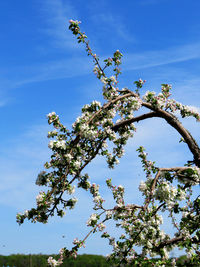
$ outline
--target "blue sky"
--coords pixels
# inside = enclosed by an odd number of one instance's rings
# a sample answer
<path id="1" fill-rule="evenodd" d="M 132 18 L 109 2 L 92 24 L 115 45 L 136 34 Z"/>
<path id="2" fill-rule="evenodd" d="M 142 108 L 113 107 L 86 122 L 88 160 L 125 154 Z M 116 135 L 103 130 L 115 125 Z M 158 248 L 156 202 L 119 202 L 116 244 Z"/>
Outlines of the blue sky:
<path id="1" fill-rule="evenodd" d="M 78 192 L 79 203 L 76 209 L 63 218 L 52 218 L 47 225 L 25 223 L 19 227 L 15 220 L 16 213 L 35 206 L 35 197 L 41 188 L 35 187 L 35 179 L 50 155 L 46 136 L 49 129 L 45 115 L 53 111 L 60 115 L 61 120 L 69 127 L 80 113 L 81 106 L 94 100 L 101 100 L 101 85 L 92 72 L 92 60 L 88 58 L 82 46 L 78 45 L 68 28 L 68 19 L 77 19 L 82 21 L 81 27 L 89 37 L 92 47 L 96 53 L 103 58 L 110 56 L 118 49 L 124 54 L 123 63 L 119 86 L 133 89 L 133 82 L 140 78 L 148 80 L 143 90 L 152 90 L 159 92 L 161 83 L 170 83 L 173 87 L 173 97 L 184 104 L 199 107 L 200 93 L 200 20 L 199 16 L 200 4 L 199 0 L 136 0 L 122 1 L 116 0 L 102 1 L 42 0 L 17 1 L 5 0 L 0 2 L 0 30 L 1 34 L 0 51 L 0 107 L 1 111 L 0 148 L 0 169 L 1 177 L 0 190 L 1 228 L 0 253 L 6 255 L 13 253 L 57 253 L 62 246 L 70 246 L 75 237 L 82 238 L 88 230 L 85 224 L 92 209 L 91 198 L 84 192 Z M 141 197 L 137 191 L 137 187 L 142 176 L 140 163 L 137 159 L 135 151 L 138 146 L 143 145 L 147 148 L 150 158 L 162 166 L 180 166 L 191 154 L 184 145 L 178 143 L 179 136 L 163 122 L 157 119 L 140 123 L 134 139 L 129 142 L 125 157 L 121 160 L 121 164 L 113 171 L 108 170 L 103 159 L 98 158 L 88 167 L 88 171 L 93 181 L 101 185 L 102 193 L 108 200 L 108 206 L 112 203 L 110 194 L 106 190 L 103 180 L 108 177 L 113 177 L 113 183 L 125 185 L 127 202 L 140 202 Z M 108 254 L 109 246 L 97 236 L 89 239 L 86 248 L 80 253 Z M 199 141 L 199 125 L 193 119 L 184 121 L 184 125 L 192 132 L 195 138 Z M 170 232 L 171 224 L 167 225 Z"/>

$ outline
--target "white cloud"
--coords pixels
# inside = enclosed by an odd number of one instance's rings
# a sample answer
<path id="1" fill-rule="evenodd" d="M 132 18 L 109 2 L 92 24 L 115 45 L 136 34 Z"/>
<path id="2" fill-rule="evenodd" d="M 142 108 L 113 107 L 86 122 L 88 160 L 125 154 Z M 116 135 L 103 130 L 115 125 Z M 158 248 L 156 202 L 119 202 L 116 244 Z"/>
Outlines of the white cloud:
<path id="1" fill-rule="evenodd" d="M 51 80 L 67 78 L 75 77 L 85 75 L 92 72 L 92 68 L 88 58 L 86 57 L 75 57 L 62 60 L 51 61 L 43 63 L 37 64 L 33 64 L 30 66 L 23 66 L 13 67 L 8 70 L 4 70 L 4 74 L 5 74 L 4 78 L 0 82 L 0 89 L 7 90 L 13 88 L 18 88 L 26 84 Z M 9 76 L 15 73 L 15 77 Z"/>
<path id="2" fill-rule="evenodd" d="M 184 103 L 182 104 L 193 106 L 200 106 L 199 102 L 200 92 L 200 80 L 198 76 L 194 77 L 194 73 L 193 75 L 189 75 L 189 73 L 185 73 L 185 77 L 182 79 L 177 79 L 180 81 L 176 82 L 176 86 L 174 88 L 174 92 L 177 96 L 179 100 L 180 101 Z"/>
<path id="3" fill-rule="evenodd" d="M 23 209 L 28 208 L 35 202 L 35 198 L 36 192 L 41 189 L 35 186 L 35 181 L 38 173 L 43 166 L 44 162 L 49 159 L 49 151 L 47 147 L 47 140 L 46 136 L 48 127 L 43 125 L 36 125 L 31 127 L 24 133 L 17 137 L 13 137 L 13 139 L 9 140 L 6 145 L 1 147 L 1 163 L 0 170 L 1 174 L 0 197 L 0 203 L 6 206 L 14 207 L 23 211 Z"/>
<path id="4" fill-rule="evenodd" d="M 0 84 L 0 89 L 8 88 L 14 88 L 22 86 L 22 85 L 31 83 L 57 79 L 67 78 L 85 75 L 92 72 L 92 67 L 91 60 L 84 55 L 79 57 L 73 57 L 62 60 L 51 61 L 43 63 L 37 64 L 33 64 L 30 66 L 18 66 L 17 68 L 13 67 L 11 69 L 12 71 L 4 69 L 4 78 L 1 79 Z M 155 67 L 189 60 L 197 58 L 200 58 L 200 43 L 195 43 L 197 44 L 186 45 L 179 47 L 171 48 L 166 50 L 156 51 L 148 51 L 141 54 L 125 54 L 123 62 L 123 72 L 140 69 Z M 15 73 L 15 76 L 10 77 L 10 73 Z M 188 85 L 181 84 L 185 86 Z"/>
<path id="5" fill-rule="evenodd" d="M 0 99 L 0 107 L 2 107 L 6 105 L 7 104 L 7 100 L 6 99 L 2 99 L 1 101 Z"/>
<path id="6" fill-rule="evenodd" d="M 71 33 L 68 29 L 68 25 L 69 25 L 68 21 L 71 19 L 76 19 L 77 17 L 77 13 L 73 6 L 71 5 L 69 1 L 56 0 L 45 0 L 42 4 L 41 10 L 45 18 L 46 18 L 47 28 L 41 30 L 44 32 L 48 34 L 51 38 L 54 46 L 66 49 L 76 49 L 80 48 L 74 40 Z"/>
<path id="7" fill-rule="evenodd" d="M 102 13 L 96 14 L 91 17 L 94 22 L 99 24 L 98 25 L 98 26 L 101 25 L 102 32 L 108 31 L 108 29 L 110 33 L 110 37 L 112 36 L 116 36 L 119 38 L 129 42 L 136 42 L 136 38 L 133 35 L 133 34 L 128 31 L 125 23 L 123 23 L 123 17 L 117 17 L 117 16 L 107 12 L 108 13 Z"/>
<path id="8" fill-rule="evenodd" d="M 124 56 L 124 61 L 123 59 L 124 64 L 123 69 L 126 70 L 134 70 L 148 68 L 169 64 L 187 61 L 190 60 L 200 58 L 200 43 L 199 42 L 195 43 L 181 46 L 173 47 L 163 50 L 151 51 L 145 51 L 141 53 L 137 53 L 133 54 L 132 53 L 126 54 Z"/>

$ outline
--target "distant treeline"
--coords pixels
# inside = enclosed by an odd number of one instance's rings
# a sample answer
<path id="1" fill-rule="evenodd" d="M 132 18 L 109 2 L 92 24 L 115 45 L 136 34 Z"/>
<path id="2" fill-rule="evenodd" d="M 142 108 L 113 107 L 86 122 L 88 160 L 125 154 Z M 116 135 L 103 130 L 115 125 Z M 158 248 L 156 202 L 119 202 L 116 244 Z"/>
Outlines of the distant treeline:
<path id="1" fill-rule="evenodd" d="M 47 260 L 49 256 L 54 256 L 52 257 L 58 258 L 58 256 L 56 255 L 30 254 L 31 255 L 17 254 L 12 254 L 14 255 L 4 256 L 0 255 L 0 267 L 48 267 Z M 90 255 L 85 254 L 81 255 L 78 255 L 76 259 L 72 258 L 65 259 L 64 263 L 60 266 L 65 267 L 107 267 L 114 266 L 114 263 L 108 262 L 110 263 L 107 262 L 105 257 L 104 256 L 96 255 Z M 189 261 L 185 256 L 181 256 L 178 260 L 177 265 L 179 267 L 183 267 L 187 266 L 194 267 L 199 267 L 199 263 L 198 265 Z M 147 267 L 150 265 L 141 265 Z"/>
<path id="2" fill-rule="evenodd" d="M 36 254 L 38 255 L 33 254 L 29 255 L 17 254 L 12 254 L 14 255 L 4 256 L 0 255 L 0 267 L 6 266 L 13 267 L 46 267 L 48 266 L 47 261 L 48 257 L 51 256 L 58 258 L 58 256 L 56 255 L 50 255 Z M 105 257 L 97 255 L 89 255 L 83 254 L 85 255 L 78 255 L 76 259 L 72 258 L 65 259 L 64 263 L 60 266 L 65 267 L 107 267 L 111 266 L 109 262 L 108 264 Z"/>

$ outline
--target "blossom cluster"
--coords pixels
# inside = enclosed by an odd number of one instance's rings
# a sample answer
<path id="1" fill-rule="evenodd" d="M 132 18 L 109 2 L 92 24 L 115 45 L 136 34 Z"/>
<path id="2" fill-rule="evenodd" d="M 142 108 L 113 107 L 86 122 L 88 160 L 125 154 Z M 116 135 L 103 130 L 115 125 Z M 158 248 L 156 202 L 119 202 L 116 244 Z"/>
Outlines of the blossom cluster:
<path id="1" fill-rule="evenodd" d="M 168 84 L 162 84 L 162 92 L 157 95 L 156 94 L 154 91 L 147 91 L 143 97 L 143 98 L 147 103 L 151 103 L 154 108 L 158 108 L 166 110 L 168 109 L 173 113 L 177 112 L 175 111 L 180 111 L 182 118 L 191 116 L 195 118 L 196 118 L 197 121 L 200 121 L 200 114 L 198 110 L 196 108 L 181 104 L 173 99 L 169 99 L 170 95 L 171 95 L 170 91 L 172 87 Z"/>

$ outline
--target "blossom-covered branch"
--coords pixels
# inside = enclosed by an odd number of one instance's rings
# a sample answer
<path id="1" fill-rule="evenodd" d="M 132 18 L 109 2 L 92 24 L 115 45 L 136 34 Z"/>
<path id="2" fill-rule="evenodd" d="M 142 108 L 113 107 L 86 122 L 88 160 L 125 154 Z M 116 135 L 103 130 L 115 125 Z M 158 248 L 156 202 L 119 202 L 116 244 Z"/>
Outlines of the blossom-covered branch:
<path id="1" fill-rule="evenodd" d="M 56 214 L 62 218 L 65 214 L 65 210 L 74 208 L 78 200 L 75 196 L 75 188 L 82 188 L 92 195 L 94 205 L 93 208 L 95 212 L 91 215 L 86 224 L 91 228 L 87 235 L 82 240 L 74 239 L 72 250 L 64 248 L 60 250 L 60 258 L 56 260 L 50 257 L 48 261 L 50 266 L 56 266 L 62 264 L 64 257 L 76 256 L 79 248 L 84 246 L 88 237 L 98 231 L 102 232 L 101 237 L 107 239 L 113 250 L 109 258 L 114 259 L 119 265 L 129 263 L 135 266 L 140 266 L 151 263 L 151 258 L 160 255 L 160 259 L 155 266 L 161 266 L 170 263 L 175 266 L 175 262 L 168 259 L 169 253 L 174 247 L 185 248 L 189 257 L 200 264 L 198 251 L 200 246 L 200 196 L 194 198 L 192 189 L 200 184 L 200 148 L 193 137 L 177 118 L 177 111 L 182 118 L 190 116 L 200 122 L 200 114 L 189 107 L 171 99 L 171 85 L 161 84 L 161 91 L 158 95 L 152 91 L 147 91 L 142 97 L 141 89 L 146 81 L 141 79 L 134 82 L 136 87 L 134 91 L 118 87 L 118 78 L 121 72 L 120 68 L 122 55 L 118 49 L 111 57 L 104 60 L 102 66 L 97 55 L 92 50 L 86 35 L 79 29 L 80 21 L 70 20 L 69 28 L 77 38 L 78 42 L 84 44 L 87 54 L 92 57 L 94 65 L 93 72 L 102 84 L 102 93 L 105 101 L 102 105 L 98 100 L 83 106 L 81 116 L 76 119 L 70 130 L 65 127 L 56 113 L 52 112 L 47 115 L 48 123 L 55 128 L 47 134 L 50 140 L 48 145 L 52 152 L 50 160 L 44 164 L 45 171 L 40 172 L 36 181 L 37 185 L 47 187 L 46 191 L 41 191 L 36 198 L 36 207 L 21 213 L 17 214 L 17 220 L 20 225 L 26 219 L 36 222 L 48 223 L 48 218 Z M 126 142 L 133 136 L 136 129 L 135 122 L 158 117 L 163 119 L 180 134 L 181 138 L 187 145 L 193 156 L 193 160 L 188 161 L 184 166 L 167 168 L 156 166 L 156 163 L 147 159 L 147 154 L 141 145 L 137 150 L 146 176 L 145 180 L 140 182 L 139 189 L 144 199 L 143 203 L 126 203 L 124 199 L 125 190 L 122 185 L 114 186 L 110 178 L 105 181 L 111 191 L 115 203 L 114 207 L 105 208 L 105 201 L 101 195 L 99 185 L 90 182 L 89 174 L 83 172 L 86 166 L 98 155 L 105 157 L 109 168 L 114 168 L 124 154 Z M 105 230 L 107 220 L 113 220 L 123 232 L 117 240 Z M 173 238 L 160 227 L 163 222 L 163 213 L 170 217 L 175 231 Z M 137 115 L 137 111 L 145 107 L 149 112 Z M 114 75 L 109 76 L 111 66 Z M 140 247 L 140 251 L 136 251 L 136 247 Z"/>

